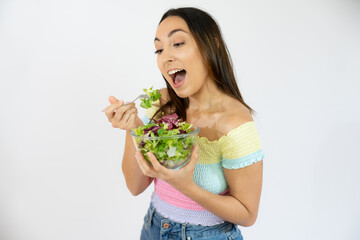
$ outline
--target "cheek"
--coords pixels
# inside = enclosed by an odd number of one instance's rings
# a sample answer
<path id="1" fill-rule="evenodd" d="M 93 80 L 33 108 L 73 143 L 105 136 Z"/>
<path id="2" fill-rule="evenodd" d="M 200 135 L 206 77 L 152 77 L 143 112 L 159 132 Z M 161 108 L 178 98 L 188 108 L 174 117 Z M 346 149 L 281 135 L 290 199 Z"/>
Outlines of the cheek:
<path id="1" fill-rule="evenodd" d="M 160 63 L 160 59 L 161 58 L 157 57 L 157 65 L 159 70 L 162 71 L 161 64 Z"/>
<path id="2" fill-rule="evenodd" d="M 157 64 L 159 71 L 160 69 L 161 74 L 165 76 L 165 68 L 164 70 L 163 66 L 160 61 L 158 57 Z"/>
<path id="3" fill-rule="evenodd" d="M 193 48 L 191 52 L 188 56 L 188 57 L 190 64 L 195 71 L 196 75 L 199 77 L 208 72 L 203 62 L 203 59 L 198 49 L 197 48 Z"/>
<path id="4" fill-rule="evenodd" d="M 158 68 L 163 76 L 164 76 L 166 81 L 170 83 L 171 80 L 172 82 L 172 79 L 168 79 L 168 77 L 166 73 L 166 71 L 161 63 L 159 61 L 157 62 Z"/>
<path id="5" fill-rule="evenodd" d="M 191 69 L 191 74 L 197 81 L 195 82 L 202 82 L 208 77 L 208 73 L 207 69 L 202 61 L 202 59 L 200 58 L 194 58 L 190 65 Z"/>

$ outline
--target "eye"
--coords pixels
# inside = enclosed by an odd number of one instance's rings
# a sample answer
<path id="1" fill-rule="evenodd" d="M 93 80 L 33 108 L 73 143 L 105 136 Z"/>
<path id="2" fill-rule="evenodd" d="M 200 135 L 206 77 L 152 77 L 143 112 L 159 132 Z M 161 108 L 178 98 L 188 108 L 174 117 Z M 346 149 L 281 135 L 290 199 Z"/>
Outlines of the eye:
<path id="1" fill-rule="evenodd" d="M 160 54 L 163 50 L 164 49 L 159 49 L 154 52 L 156 54 Z"/>
<path id="2" fill-rule="evenodd" d="M 183 42 L 179 43 L 176 43 L 172 45 L 175 47 L 179 47 L 185 43 Z"/>

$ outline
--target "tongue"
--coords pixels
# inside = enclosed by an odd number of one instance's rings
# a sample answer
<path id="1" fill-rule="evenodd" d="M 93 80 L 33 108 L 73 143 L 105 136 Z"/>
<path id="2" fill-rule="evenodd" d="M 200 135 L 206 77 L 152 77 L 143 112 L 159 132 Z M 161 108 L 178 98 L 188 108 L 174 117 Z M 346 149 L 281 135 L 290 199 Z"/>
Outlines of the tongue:
<path id="1" fill-rule="evenodd" d="M 177 84 L 185 79 L 186 73 L 186 71 L 180 71 L 182 72 L 178 72 L 176 75 L 174 80 L 175 84 Z"/>

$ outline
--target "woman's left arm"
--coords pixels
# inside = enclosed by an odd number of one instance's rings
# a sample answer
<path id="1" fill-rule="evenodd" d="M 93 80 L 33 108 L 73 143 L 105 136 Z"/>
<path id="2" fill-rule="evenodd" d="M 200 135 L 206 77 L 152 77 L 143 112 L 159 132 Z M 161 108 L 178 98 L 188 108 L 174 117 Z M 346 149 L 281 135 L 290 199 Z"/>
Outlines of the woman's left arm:
<path id="1" fill-rule="evenodd" d="M 193 174 L 196 162 L 198 158 L 197 145 L 194 149 L 189 163 L 182 168 L 178 170 L 167 169 L 160 164 L 152 153 L 148 153 L 151 164 L 150 166 L 140 152 L 136 152 L 136 157 L 141 170 L 147 176 L 160 179 L 166 182 L 189 198 L 196 202 L 204 208 L 221 218 L 230 222 L 243 226 L 249 226 L 253 225 L 256 219 L 259 206 L 262 184 L 262 170 L 263 160 L 259 161 L 249 166 L 238 169 L 224 169 L 225 174 L 230 190 L 230 196 L 217 195 L 202 188 L 193 181 Z"/>
<path id="2" fill-rule="evenodd" d="M 230 192 L 230 196 L 223 196 L 212 193 L 194 184 L 182 191 L 184 195 L 190 198 L 209 211 L 223 219 L 241 226 L 250 226 L 254 224 L 256 220 L 258 212 L 262 186 L 263 161 L 261 160 L 249 166 L 238 169 L 223 169 L 229 186 Z"/>

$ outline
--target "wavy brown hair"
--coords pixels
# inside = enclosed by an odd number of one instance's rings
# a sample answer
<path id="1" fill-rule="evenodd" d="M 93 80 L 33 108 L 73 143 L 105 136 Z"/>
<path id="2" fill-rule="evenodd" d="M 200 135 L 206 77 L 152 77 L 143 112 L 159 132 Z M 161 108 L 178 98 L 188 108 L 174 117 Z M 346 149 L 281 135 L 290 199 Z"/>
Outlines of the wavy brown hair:
<path id="1" fill-rule="evenodd" d="M 228 95 L 233 97 L 241 102 L 244 106 L 248 108 L 251 114 L 255 114 L 255 111 L 246 104 L 239 90 L 234 73 L 231 58 L 228 50 L 223 40 L 221 32 L 215 20 L 207 13 L 197 8 L 187 7 L 187 8 L 169 9 L 162 17 L 159 24 L 168 17 L 173 16 L 181 17 L 187 24 L 196 42 L 198 48 L 203 58 L 204 63 L 208 70 L 209 75 L 215 82 L 218 88 Z M 153 118 L 161 112 L 166 114 L 176 113 L 182 120 L 186 121 L 186 110 L 189 105 L 189 98 L 179 98 L 163 75 L 163 77 L 166 83 L 170 99 L 167 103 L 160 107 L 160 109 L 154 114 Z"/>

